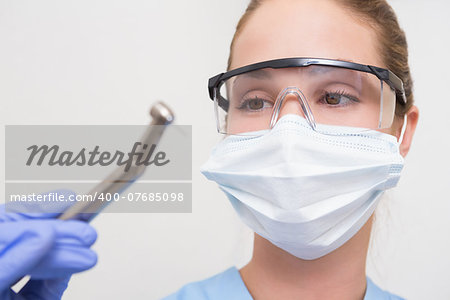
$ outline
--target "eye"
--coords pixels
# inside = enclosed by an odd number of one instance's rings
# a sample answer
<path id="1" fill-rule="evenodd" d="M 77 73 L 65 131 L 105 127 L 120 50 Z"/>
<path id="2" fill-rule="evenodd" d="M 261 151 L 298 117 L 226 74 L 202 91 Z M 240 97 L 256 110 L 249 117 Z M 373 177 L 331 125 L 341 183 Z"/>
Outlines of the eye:
<path id="1" fill-rule="evenodd" d="M 360 102 L 359 99 L 355 97 L 344 92 L 325 92 L 323 96 L 321 98 L 319 102 L 326 105 L 339 107 L 337 106 L 345 106 L 355 104 Z"/>
<path id="2" fill-rule="evenodd" d="M 327 104 L 334 105 L 336 105 L 340 103 L 341 101 L 341 97 L 342 95 L 333 94 L 327 93 L 325 96 L 325 100 Z"/>
<path id="3" fill-rule="evenodd" d="M 253 110 L 258 110 L 263 108 L 264 106 L 264 101 L 262 99 L 258 98 L 255 98 L 248 101 L 248 107 Z"/>
<path id="4" fill-rule="evenodd" d="M 254 98 L 244 100 L 238 108 L 238 109 L 256 112 L 254 111 L 261 111 L 267 108 L 269 108 L 273 107 L 273 103 L 271 101 L 263 99 L 258 97 L 254 97 Z"/>

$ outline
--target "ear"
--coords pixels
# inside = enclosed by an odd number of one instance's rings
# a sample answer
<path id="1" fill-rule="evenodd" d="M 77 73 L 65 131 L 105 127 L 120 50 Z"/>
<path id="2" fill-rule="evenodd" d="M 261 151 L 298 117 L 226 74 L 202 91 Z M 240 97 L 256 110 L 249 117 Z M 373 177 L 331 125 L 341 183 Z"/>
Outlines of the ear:
<path id="1" fill-rule="evenodd" d="M 412 106 L 408 111 L 405 116 L 406 118 L 406 127 L 404 131 L 403 138 L 400 145 L 400 153 L 404 158 L 408 154 L 412 141 L 418 121 L 419 117 L 419 111 L 417 107 L 416 106 Z M 401 135 L 397 135 L 398 139 Z"/>

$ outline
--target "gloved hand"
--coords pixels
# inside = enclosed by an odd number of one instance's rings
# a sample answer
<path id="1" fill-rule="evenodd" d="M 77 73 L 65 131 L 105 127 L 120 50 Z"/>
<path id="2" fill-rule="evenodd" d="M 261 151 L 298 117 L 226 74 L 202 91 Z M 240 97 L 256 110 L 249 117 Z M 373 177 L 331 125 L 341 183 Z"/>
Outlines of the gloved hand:
<path id="1" fill-rule="evenodd" d="M 97 235 L 95 230 L 89 224 L 79 221 L 64 221 L 52 219 L 57 214 L 33 214 L 5 213 L 5 206 L 0 204 L 0 299 L 37 299 L 53 300 L 60 299 L 72 274 L 86 270 L 94 266 L 97 261 L 97 256 L 89 247 L 95 242 Z M 17 294 L 8 287 L 26 275 L 30 275 L 31 279 L 25 287 Z"/>

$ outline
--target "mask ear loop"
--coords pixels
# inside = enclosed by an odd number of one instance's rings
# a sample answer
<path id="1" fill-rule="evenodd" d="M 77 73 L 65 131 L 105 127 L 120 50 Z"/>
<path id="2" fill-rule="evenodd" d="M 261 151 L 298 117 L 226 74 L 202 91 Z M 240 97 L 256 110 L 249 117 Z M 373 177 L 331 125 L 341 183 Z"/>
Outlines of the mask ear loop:
<path id="1" fill-rule="evenodd" d="M 402 127 L 401 134 L 399 138 L 398 143 L 401 144 L 403 142 L 404 134 L 406 130 L 407 124 L 407 117 L 405 114 L 404 119 Z"/>
<path id="2" fill-rule="evenodd" d="M 274 127 L 278 119 L 282 104 L 285 98 L 289 94 L 293 94 L 297 96 L 299 102 L 306 119 L 314 131 L 316 128 L 316 123 L 308 103 L 305 99 L 305 97 L 302 92 L 298 88 L 294 87 L 287 87 L 280 93 L 275 103 L 274 109 L 272 115 L 270 123 L 270 130 Z"/>

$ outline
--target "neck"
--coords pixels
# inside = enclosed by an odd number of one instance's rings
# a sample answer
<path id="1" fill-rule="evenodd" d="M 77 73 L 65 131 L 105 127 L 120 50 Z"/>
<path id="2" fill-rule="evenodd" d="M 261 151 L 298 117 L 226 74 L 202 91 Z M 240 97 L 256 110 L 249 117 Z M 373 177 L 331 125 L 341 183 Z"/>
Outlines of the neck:
<path id="1" fill-rule="evenodd" d="M 364 298 L 366 286 L 366 276 L 365 269 L 372 222 L 372 216 L 358 233 L 338 249 L 320 258 L 313 260 L 302 260 L 277 247 L 255 233 L 253 256 L 250 262 L 240 270 L 242 278 L 250 293 L 255 300 L 276 299 L 339 299 L 360 300 Z"/>

